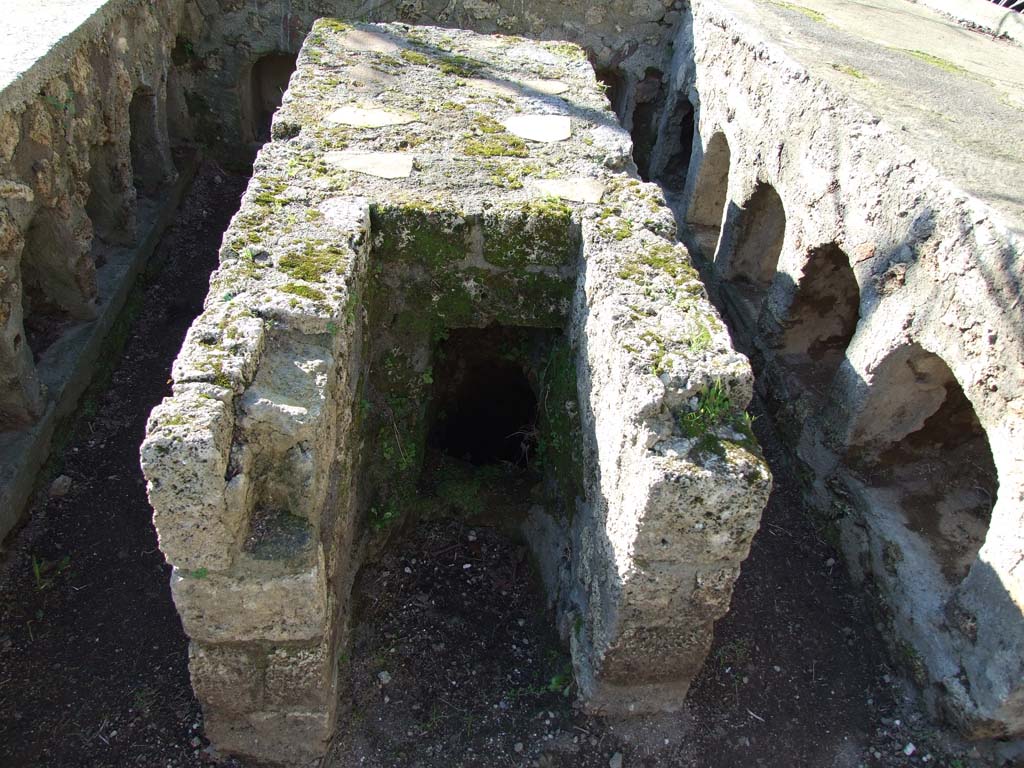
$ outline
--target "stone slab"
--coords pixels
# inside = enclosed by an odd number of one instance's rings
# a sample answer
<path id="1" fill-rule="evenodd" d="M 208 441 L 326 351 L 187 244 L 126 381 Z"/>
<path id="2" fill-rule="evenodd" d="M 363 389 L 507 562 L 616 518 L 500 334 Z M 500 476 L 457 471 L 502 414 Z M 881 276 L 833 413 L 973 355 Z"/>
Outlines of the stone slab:
<path id="1" fill-rule="evenodd" d="M 385 179 L 397 179 L 410 177 L 413 169 L 414 158 L 411 154 L 383 152 L 329 152 L 324 155 L 324 161 L 340 169 Z"/>
<path id="2" fill-rule="evenodd" d="M 407 124 L 418 120 L 417 115 L 413 113 L 355 106 L 345 106 L 337 109 L 327 115 L 325 119 L 329 122 L 361 128 L 376 128 L 395 125 Z"/>
<path id="3" fill-rule="evenodd" d="M 558 115 L 537 115 L 527 114 L 509 116 L 501 121 L 508 131 L 522 138 L 532 141 L 544 143 L 550 143 L 564 141 L 570 138 L 572 134 L 570 117 Z"/>
<path id="4" fill-rule="evenodd" d="M 605 184 L 594 179 L 580 178 L 569 178 L 565 179 L 549 179 L 531 180 L 530 187 L 540 195 L 557 197 L 561 199 L 576 202 L 596 204 L 600 203 L 605 191 Z"/>

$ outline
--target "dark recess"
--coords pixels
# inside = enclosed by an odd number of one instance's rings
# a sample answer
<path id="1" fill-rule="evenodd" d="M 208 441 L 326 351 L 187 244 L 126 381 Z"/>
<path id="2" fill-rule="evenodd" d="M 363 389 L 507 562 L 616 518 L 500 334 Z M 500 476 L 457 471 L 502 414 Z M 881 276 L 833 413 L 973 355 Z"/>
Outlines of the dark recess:
<path id="1" fill-rule="evenodd" d="M 516 329 L 495 327 L 484 329 L 457 329 L 439 347 L 434 373 L 435 387 L 435 416 L 428 440 L 432 449 L 480 465 L 502 462 L 523 466 L 528 463 L 536 443 L 537 399 L 523 363 L 517 356 Z"/>

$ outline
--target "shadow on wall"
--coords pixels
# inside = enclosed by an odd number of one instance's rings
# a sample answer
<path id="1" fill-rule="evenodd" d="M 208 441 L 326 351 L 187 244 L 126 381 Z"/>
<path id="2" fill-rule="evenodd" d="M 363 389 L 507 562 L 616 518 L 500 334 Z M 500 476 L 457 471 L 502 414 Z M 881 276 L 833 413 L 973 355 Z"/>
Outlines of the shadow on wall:
<path id="1" fill-rule="evenodd" d="M 140 197 L 152 196 L 166 180 L 166 167 L 164 153 L 158 132 L 158 110 L 156 95 L 150 89 L 140 89 L 134 94 L 129 108 L 130 128 L 130 151 L 133 173 L 133 182 Z"/>
<path id="2" fill-rule="evenodd" d="M 675 195 L 683 193 L 694 147 L 694 138 L 696 130 L 694 105 L 688 100 L 683 99 L 679 101 L 664 124 L 667 130 L 659 139 L 660 145 L 669 155 L 656 180 L 668 193 Z M 721 219 L 721 209 L 714 223 Z M 724 188 L 721 205 L 724 206 Z M 726 179 L 728 172 L 728 166 L 726 162 Z M 724 138 L 724 134 L 715 134 Z"/>
<path id="3" fill-rule="evenodd" d="M 866 382 L 845 361 L 863 310 L 867 321 L 880 302 L 862 308 L 859 287 L 848 256 L 833 242 L 810 249 L 798 283 L 776 270 L 785 235 L 785 208 L 773 187 L 760 182 L 745 206 L 729 203 L 714 264 L 721 301 L 742 346 L 754 350 L 760 380 L 758 389 L 768 394 L 783 434 L 795 449 L 808 431 L 849 424 L 837 448 L 839 464 L 829 479 L 832 490 L 845 487 L 860 524 L 848 526 L 862 551 L 861 565 L 883 586 L 882 597 L 895 621 L 894 647 L 908 647 L 918 669 L 909 670 L 922 686 L 934 685 L 944 715 L 974 737 L 1006 735 L 1008 727 L 997 718 L 1013 719 L 1024 642 L 1013 640 L 1015 648 L 1007 654 L 1005 638 L 1024 638 L 1024 616 L 994 568 L 978 556 L 988 536 L 1000 482 L 986 431 L 949 365 L 937 354 L 910 340 L 889 355 Z M 708 202 L 695 200 L 688 214 L 713 235 L 713 217 L 729 173 L 720 166 L 728 150 L 724 140 L 705 154 L 715 165 L 700 170 L 696 187 L 714 196 Z M 958 693 L 947 678 L 947 665 L 963 642 L 969 650 L 959 654 L 971 683 Z M 1005 660 L 997 671 L 978 660 L 997 653 Z M 905 240 L 886 250 L 893 254 L 918 241 L 911 230 Z M 942 628 L 941 652 L 933 650 L 932 625 Z M 851 401 L 863 403 L 853 415 L 842 417 Z"/>

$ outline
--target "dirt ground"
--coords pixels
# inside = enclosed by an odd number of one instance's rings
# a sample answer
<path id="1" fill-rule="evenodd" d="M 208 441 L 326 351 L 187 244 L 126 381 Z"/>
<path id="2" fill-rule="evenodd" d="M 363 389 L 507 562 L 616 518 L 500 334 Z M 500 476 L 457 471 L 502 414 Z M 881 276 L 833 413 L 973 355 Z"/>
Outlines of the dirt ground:
<path id="1" fill-rule="evenodd" d="M 622 722 L 587 716 L 576 709 L 566 650 L 558 643 L 523 546 L 501 529 L 450 518 L 426 520 L 392 543 L 375 564 L 364 569 L 357 586 L 358 606 L 339 736 L 326 761 L 329 766 L 574 766 L 599 768 L 756 766 L 775 767 L 1011 766 L 989 746 L 962 745 L 928 720 L 899 672 L 889 665 L 867 604 L 804 511 L 792 479 L 777 471 L 776 487 L 733 597 L 732 611 L 717 625 L 715 645 L 681 713 Z M 71 478 L 65 495 L 50 495 L 45 483 L 32 505 L 30 521 L 6 541 L 0 571 L 0 766 L 243 766 L 217 755 L 202 738 L 202 715 L 188 682 L 185 636 L 170 599 L 168 568 L 157 546 L 137 459 L 148 411 L 168 392 L 168 371 L 191 319 L 199 311 L 222 234 L 247 180 L 206 163 L 158 253 L 165 266 L 142 287 L 121 356 L 111 363 L 108 380 L 89 395 L 49 475 Z M 754 422 L 772 467 L 780 467 L 778 447 L 765 417 Z"/>

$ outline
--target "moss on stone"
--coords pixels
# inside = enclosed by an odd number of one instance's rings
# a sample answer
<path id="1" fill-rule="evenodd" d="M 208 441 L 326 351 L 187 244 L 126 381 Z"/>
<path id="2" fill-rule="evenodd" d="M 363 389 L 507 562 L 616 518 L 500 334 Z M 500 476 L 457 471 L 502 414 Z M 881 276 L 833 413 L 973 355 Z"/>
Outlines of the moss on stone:
<path id="1" fill-rule="evenodd" d="M 344 33 L 352 30 L 354 26 L 339 19 L 338 18 L 322 18 L 317 22 L 316 27 L 318 31 L 329 31 L 337 33 Z"/>
<path id="2" fill-rule="evenodd" d="M 484 63 L 480 61 L 467 56 L 456 54 L 447 54 L 438 57 L 438 68 L 444 74 L 462 77 L 474 77 L 485 67 Z"/>
<path id="3" fill-rule="evenodd" d="M 382 259 L 417 263 L 434 268 L 460 261 L 466 256 L 466 225 L 464 219 L 456 213 L 426 200 L 408 200 L 393 204 L 376 205 L 371 208 L 374 230 L 380 234 L 380 243 L 376 251 Z"/>
<path id="4" fill-rule="evenodd" d="M 540 171 L 539 166 L 531 163 L 502 162 L 498 161 L 490 164 L 485 167 L 489 175 L 489 179 L 494 185 L 508 189 L 523 189 L 525 178 L 537 175 Z"/>
<path id="5" fill-rule="evenodd" d="M 305 298 L 319 301 L 327 299 L 326 294 L 319 290 L 310 286 L 294 283 L 288 283 L 278 287 L 278 290 Z"/>
<path id="6" fill-rule="evenodd" d="M 548 197 L 530 201 L 507 204 L 488 211 L 484 217 L 484 257 L 489 263 L 503 267 L 520 267 L 533 265 L 558 266 L 572 263 L 579 251 L 572 220 L 573 208 L 558 198 Z"/>
<path id="7" fill-rule="evenodd" d="M 537 455 L 543 471 L 558 490 L 557 498 L 564 505 L 563 510 L 571 516 L 574 509 L 573 501 L 584 495 L 582 460 L 582 438 L 579 411 L 575 351 L 568 341 L 562 339 L 554 345 L 541 373 L 538 421 L 538 437 Z"/>
<path id="8" fill-rule="evenodd" d="M 559 56 L 567 59 L 582 60 L 586 60 L 587 56 L 586 51 L 581 47 L 573 43 L 565 42 L 544 42 L 540 44 L 549 51 Z"/>
<path id="9" fill-rule="evenodd" d="M 488 134 L 481 137 L 468 137 L 463 144 L 463 151 L 465 155 L 484 157 L 529 157 L 529 150 L 525 142 L 520 138 L 506 132 L 504 133 Z"/>
<path id="10" fill-rule="evenodd" d="M 781 0 L 771 0 L 771 4 L 781 8 L 799 13 L 816 22 L 826 22 L 826 16 L 820 12 L 806 7 Z"/>
<path id="11" fill-rule="evenodd" d="M 406 49 L 400 52 L 401 59 L 411 64 L 422 66 L 428 66 L 431 62 L 429 57 L 422 53 Z"/>
<path id="12" fill-rule="evenodd" d="M 667 290 L 671 298 L 684 307 L 689 307 L 697 299 L 703 295 L 703 285 L 696 270 L 692 265 L 683 250 L 663 240 L 646 246 L 636 253 L 624 260 L 617 273 L 618 278 L 648 287 L 658 275 L 668 278 Z M 705 327 L 709 337 L 706 341 L 710 344 L 710 328 Z"/>
<path id="13" fill-rule="evenodd" d="M 292 251 L 280 257 L 278 264 L 279 269 L 292 277 L 309 282 L 324 282 L 327 275 L 332 272 L 340 274 L 346 262 L 346 254 L 344 250 L 336 246 L 320 241 L 306 242 L 300 251 Z"/>
<path id="14" fill-rule="evenodd" d="M 506 129 L 501 123 L 488 115 L 478 115 L 473 119 L 473 123 L 476 129 L 485 134 L 492 134 L 505 133 Z"/>

